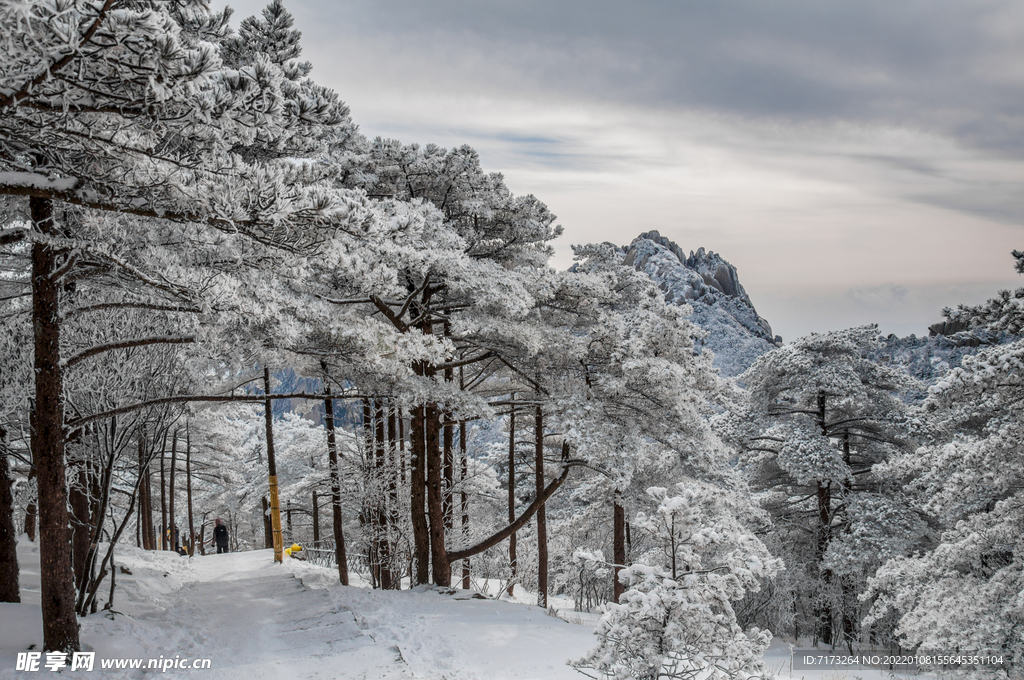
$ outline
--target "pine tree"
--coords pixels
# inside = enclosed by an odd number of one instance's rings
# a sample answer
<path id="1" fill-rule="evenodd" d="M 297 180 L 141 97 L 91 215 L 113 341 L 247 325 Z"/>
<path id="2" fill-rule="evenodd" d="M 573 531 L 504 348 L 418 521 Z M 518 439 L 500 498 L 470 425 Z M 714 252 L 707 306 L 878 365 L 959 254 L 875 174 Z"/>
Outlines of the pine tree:
<path id="1" fill-rule="evenodd" d="M 2 247 L 31 242 L 35 379 L 32 450 L 39 484 L 44 643 L 46 650 L 78 651 L 79 647 L 69 544 L 64 461 L 65 381 L 61 343 L 63 278 L 85 255 L 141 281 L 155 280 L 106 251 L 103 245 L 79 240 L 66 211 L 54 202 L 145 217 L 202 222 L 284 252 L 308 251 L 326 242 L 335 229 L 316 228 L 348 222 L 351 208 L 359 204 L 316 182 L 312 166 L 252 164 L 234 148 L 269 147 L 292 138 L 297 128 L 336 123 L 343 118 L 343 105 L 318 90 L 307 97 L 288 97 L 281 67 L 260 58 L 235 70 L 223 67 L 215 42 L 225 35 L 225 15 L 210 14 L 202 3 L 177 4 L 172 10 L 160 3 L 115 2 L 67 5 L 34 1 L 0 6 L 0 194 L 28 196 L 31 229 L 6 229 L 0 236 Z M 180 302 L 196 304 L 195 298 L 171 285 Z"/>
<path id="2" fill-rule="evenodd" d="M 1001 655 L 1005 664 L 959 666 L 959 673 L 973 677 L 1012 677 L 1024 667 L 1024 637 L 1021 633 L 1021 594 L 1024 590 L 1023 545 L 1021 535 L 1024 477 L 1021 424 L 1024 420 L 1024 342 L 1020 342 L 988 348 L 964 360 L 930 390 L 919 417 L 927 444 L 888 463 L 880 472 L 904 481 L 907 491 L 917 500 L 917 510 L 937 519 L 944 528 L 937 546 L 924 554 L 896 557 L 879 569 L 867 594 L 875 598 L 870 619 L 882 621 L 889 615 L 897 617 L 896 634 L 901 645 L 955 650 L 966 655 Z"/>
<path id="3" fill-rule="evenodd" d="M 876 327 L 866 327 L 809 336 L 763 355 L 737 380 L 746 386 L 740 407 L 716 419 L 719 430 L 742 450 L 741 463 L 751 476 L 753 489 L 774 492 L 768 505 L 778 525 L 794 529 L 778 531 L 793 569 L 806 569 L 806 582 L 796 597 L 811 605 L 814 636 L 828 644 L 851 643 L 856 630 L 857 592 L 880 561 L 866 565 L 863 558 L 852 564 L 842 560 L 859 540 L 885 540 L 871 531 L 906 530 L 898 539 L 907 551 L 922 537 L 919 525 L 910 520 L 881 528 L 866 521 L 872 509 L 892 508 L 893 517 L 907 514 L 889 483 L 872 475 L 872 466 L 898 453 L 908 440 L 906 407 L 900 396 L 916 383 L 898 369 L 872 361 L 868 354 L 880 344 Z"/>

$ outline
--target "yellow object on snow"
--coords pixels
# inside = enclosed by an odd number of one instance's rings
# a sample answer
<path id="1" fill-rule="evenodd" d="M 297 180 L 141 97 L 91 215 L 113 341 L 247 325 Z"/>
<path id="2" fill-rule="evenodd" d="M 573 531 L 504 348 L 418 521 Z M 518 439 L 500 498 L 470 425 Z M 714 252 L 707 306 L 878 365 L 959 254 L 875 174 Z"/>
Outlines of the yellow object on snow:
<path id="1" fill-rule="evenodd" d="M 298 544 L 294 544 L 283 551 L 286 556 L 294 556 L 294 554 L 300 552 L 303 548 Z"/>

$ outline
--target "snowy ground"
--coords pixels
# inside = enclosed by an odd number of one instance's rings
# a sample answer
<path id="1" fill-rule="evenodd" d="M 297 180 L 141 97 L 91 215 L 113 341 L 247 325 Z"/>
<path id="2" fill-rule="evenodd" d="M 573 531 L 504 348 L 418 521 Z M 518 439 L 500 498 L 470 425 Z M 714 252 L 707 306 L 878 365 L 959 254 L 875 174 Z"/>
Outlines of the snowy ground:
<path id="1" fill-rule="evenodd" d="M 86 650 L 97 652 L 94 672 L 62 670 L 62 675 L 142 679 L 162 674 L 159 669 L 101 670 L 103 659 L 186 659 L 211 659 L 209 670 L 167 669 L 167 675 L 248 680 L 264 678 L 343 678 L 374 680 L 409 678 L 460 680 L 582 680 L 582 676 L 566 665 L 566 659 L 578 657 L 594 644 L 592 621 L 569 623 L 527 604 L 446 595 L 430 590 L 387 592 L 335 585 L 336 573 L 289 559 L 277 566 L 268 550 L 186 559 L 169 552 L 147 552 L 126 546 L 117 560 L 133 573 L 118 573 L 113 618 L 98 613 L 82 620 L 82 641 Z M 34 545 L 23 540 L 20 546 L 22 604 L 0 604 L 0 679 L 48 676 L 51 671 L 15 672 L 16 652 L 41 648 L 38 553 Z M 809 680 L 842 680 L 844 673 L 797 670 L 790 675 L 788 646 L 777 641 L 768 652 L 768 664 L 778 675 Z M 864 680 L 889 674 L 859 670 L 856 675 Z M 517 600 L 528 600 L 529 595 L 517 593 Z"/>

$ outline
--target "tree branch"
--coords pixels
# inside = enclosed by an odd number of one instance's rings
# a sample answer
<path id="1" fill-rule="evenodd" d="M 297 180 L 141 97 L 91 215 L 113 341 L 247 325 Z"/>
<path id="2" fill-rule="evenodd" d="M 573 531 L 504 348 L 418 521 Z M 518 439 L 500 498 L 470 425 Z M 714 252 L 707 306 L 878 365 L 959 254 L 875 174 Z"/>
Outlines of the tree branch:
<path id="1" fill-rule="evenodd" d="M 448 552 L 448 558 L 452 564 L 482 552 L 504 540 L 523 527 L 567 479 L 571 466 L 568 461 L 568 444 L 563 442 L 562 459 L 563 468 L 560 476 L 551 482 L 533 501 L 514 522 L 487 538 L 470 547 L 461 550 Z"/>
<path id="2" fill-rule="evenodd" d="M 79 428 L 90 422 L 157 405 L 176 403 L 201 402 L 218 402 L 263 403 L 268 397 L 264 395 L 181 395 L 154 399 L 136 403 L 91 415 L 78 417 L 67 422 L 65 426 L 71 430 Z M 291 399 L 295 398 L 319 400 L 323 400 L 323 394 L 302 393 L 276 394 L 269 395 L 269 399 Z M 342 395 L 335 395 L 335 399 L 353 399 L 372 398 L 371 395 Z"/>
<path id="3" fill-rule="evenodd" d="M 195 337 L 153 337 L 149 338 L 145 338 L 122 341 L 92 347 L 64 361 L 64 368 L 69 368 L 92 356 L 105 352 L 120 349 L 156 344 L 187 344 L 195 342 Z"/>

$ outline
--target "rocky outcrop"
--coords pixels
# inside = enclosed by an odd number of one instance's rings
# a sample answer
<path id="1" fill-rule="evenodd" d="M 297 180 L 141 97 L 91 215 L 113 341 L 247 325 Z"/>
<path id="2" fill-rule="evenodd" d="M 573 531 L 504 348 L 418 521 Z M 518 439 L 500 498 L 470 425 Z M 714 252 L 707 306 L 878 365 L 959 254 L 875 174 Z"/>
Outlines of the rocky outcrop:
<path id="1" fill-rule="evenodd" d="M 781 343 L 782 339 L 773 335 L 770 324 L 760 316 L 740 282 L 736 268 L 715 252 L 700 248 L 687 254 L 675 243 L 653 230 L 640 235 L 624 250 L 624 262 L 648 274 L 663 291 L 667 301 L 679 304 L 691 304 L 693 309 L 692 320 L 709 333 L 703 341 L 703 347 L 715 352 L 715 362 L 723 375 L 736 375 L 746 369 L 757 357 Z"/>

